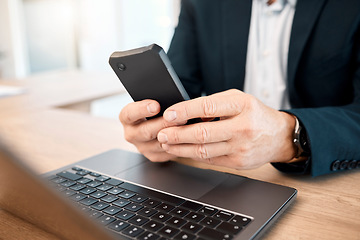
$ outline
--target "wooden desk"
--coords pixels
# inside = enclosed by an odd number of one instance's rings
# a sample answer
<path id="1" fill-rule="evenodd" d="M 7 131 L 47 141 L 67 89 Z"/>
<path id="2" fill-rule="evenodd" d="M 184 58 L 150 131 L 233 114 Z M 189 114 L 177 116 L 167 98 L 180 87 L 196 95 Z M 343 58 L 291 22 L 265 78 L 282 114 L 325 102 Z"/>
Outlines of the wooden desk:
<path id="1" fill-rule="evenodd" d="M 74 71 L 70 72 L 60 72 L 38 75 L 17 83 L 28 88 L 27 94 L 0 100 L 0 134 L 25 157 L 27 163 L 39 173 L 43 173 L 113 148 L 120 148 L 136 152 L 136 148 L 124 140 L 122 126 L 117 120 L 94 117 L 83 111 L 74 111 L 79 105 L 83 110 L 92 100 L 111 95 L 124 91 L 115 76 L 111 74 L 95 74 Z M 235 171 L 218 167 L 217 170 L 227 171 L 253 178 L 293 187 L 299 190 L 297 200 L 265 235 L 264 239 L 360 239 L 360 170 L 355 170 L 314 178 L 307 176 L 296 176 L 284 175 L 268 164 L 258 169 L 243 171 Z M 56 237 L 37 228 L 0 209 L 0 239 L 57 239 Z M 200 167 L 212 168 L 203 164 L 182 160 L 188 164 Z M 10 84 L 14 82 L 5 82 Z"/>

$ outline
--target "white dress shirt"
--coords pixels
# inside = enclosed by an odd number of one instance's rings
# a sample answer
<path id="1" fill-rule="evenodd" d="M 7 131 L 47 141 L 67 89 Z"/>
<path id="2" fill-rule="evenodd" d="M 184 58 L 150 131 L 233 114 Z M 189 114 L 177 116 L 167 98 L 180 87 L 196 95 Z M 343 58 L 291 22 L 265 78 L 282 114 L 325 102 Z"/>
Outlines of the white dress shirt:
<path id="1" fill-rule="evenodd" d="M 289 98 L 287 88 L 287 69 L 288 51 L 292 24 L 295 11 L 296 0 L 278 0 L 274 3 L 270 5 L 267 4 L 267 0 L 253 0 L 252 6 L 251 21 L 249 34 L 246 67 L 245 82 L 244 91 L 253 95 L 267 105 L 275 109 L 290 109 Z"/>

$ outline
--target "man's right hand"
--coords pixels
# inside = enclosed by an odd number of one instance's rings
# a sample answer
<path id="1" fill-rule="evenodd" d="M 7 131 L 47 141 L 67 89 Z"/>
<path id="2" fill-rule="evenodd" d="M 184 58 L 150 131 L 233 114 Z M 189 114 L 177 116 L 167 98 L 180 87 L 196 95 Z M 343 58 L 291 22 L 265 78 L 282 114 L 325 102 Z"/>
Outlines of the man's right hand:
<path id="1" fill-rule="evenodd" d="M 179 125 L 180 124 L 171 123 L 164 121 L 162 116 L 154 119 L 148 120 L 145 118 L 154 116 L 160 112 L 160 104 L 153 100 L 144 100 L 142 101 L 134 102 L 129 104 L 123 108 L 119 115 L 119 118 L 124 128 L 125 139 L 129 142 L 135 145 L 139 151 L 146 157 L 150 160 L 154 162 L 162 162 L 170 160 L 175 158 L 175 156 L 165 152 L 162 148 L 161 145 L 157 139 L 157 135 L 159 131 L 167 127 Z"/>

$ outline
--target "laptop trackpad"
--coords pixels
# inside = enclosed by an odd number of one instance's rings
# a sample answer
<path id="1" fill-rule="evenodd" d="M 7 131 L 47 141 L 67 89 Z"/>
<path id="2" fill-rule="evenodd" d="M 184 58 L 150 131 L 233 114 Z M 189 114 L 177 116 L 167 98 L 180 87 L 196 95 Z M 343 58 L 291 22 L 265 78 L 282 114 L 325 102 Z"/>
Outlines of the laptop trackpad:
<path id="1" fill-rule="evenodd" d="M 205 170 L 191 167 L 173 162 L 159 163 L 146 162 L 127 170 L 114 175 L 115 176 L 128 181 L 170 193 L 187 198 L 198 199 L 228 178 L 229 176 L 226 174 L 210 170 Z"/>

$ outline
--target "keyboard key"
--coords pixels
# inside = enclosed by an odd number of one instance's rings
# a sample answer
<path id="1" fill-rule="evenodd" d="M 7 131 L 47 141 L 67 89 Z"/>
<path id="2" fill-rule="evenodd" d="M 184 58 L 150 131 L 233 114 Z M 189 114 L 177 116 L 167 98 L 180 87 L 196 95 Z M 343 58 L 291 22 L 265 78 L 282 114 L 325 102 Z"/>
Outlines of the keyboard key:
<path id="1" fill-rule="evenodd" d="M 123 221 L 118 220 L 114 222 L 107 226 L 108 228 L 113 230 L 117 232 L 119 232 L 123 230 L 124 229 L 129 226 L 129 224 Z"/>
<path id="2" fill-rule="evenodd" d="M 94 172 L 93 172 L 89 173 L 89 174 L 94 177 L 98 177 L 102 175 L 99 174 Z"/>
<path id="3" fill-rule="evenodd" d="M 97 190 L 93 188 L 88 188 L 90 187 L 83 189 L 79 192 L 87 195 L 88 195 L 93 193 Z"/>
<path id="4" fill-rule="evenodd" d="M 188 233 L 182 232 L 181 232 L 177 235 L 176 235 L 174 239 L 177 240 L 192 240 L 196 238 L 196 236 Z"/>
<path id="5" fill-rule="evenodd" d="M 234 215 L 230 213 L 224 211 L 220 211 L 214 215 L 214 218 L 224 221 L 227 221 L 233 217 Z"/>
<path id="6" fill-rule="evenodd" d="M 117 186 L 123 183 L 122 181 L 115 179 L 110 179 L 105 182 L 108 184 L 109 184 L 113 186 Z"/>
<path id="7" fill-rule="evenodd" d="M 72 170 L 77 171 L 81 171 L 84 170 L 78 167 L 72 167 Z"/>
<path id="8" fill-rule="evenodd" d="M 159 199 L 163 201 L 167 202 L 176 206 L 181 204 L 186 200 L 184 200 L 180 198 L 162 193 L 152 190 L 138 186 L 128 183 L 124 183 L 120 185 L 120 187 L 137 193 L 141 195 L 147 196 Z"/>
<path id="9" fill-rule="evenodd" d="M 194 222 L 198 222 L 202 220 L 205 216 L 198 213 L 191 213 L 193 212 L 189 213 L 189 214 L 185 216 L 185 218 Z"/>
<path id="10" fill-rule="evenodd" d="M 126 209 L 133 212 L 136 212 L 145 207 L 141 205 L 136 203 L 132 203 L 128 205 L 124 208 Z"/>
<path id="11" fill-rule="evenodd" d="M 117 188 L 113 188 L 109 190 L 106 192 L 114 195 L 115 195 L 119 194 L 125 190 Z"/>
<path id="12" fill-rule="evenodd" d="M 230 223 L 234 224 L 239 225 L 239 224 L 244 227 L 245 226 L 252 221 L 250 220 L 252 219 L 238 215 L 235 216 L 230 221 Z"/>
<path id="13" fill-rule="evenodd" d="M 203 205 L 193 202 L 189 201 L 187 201 L 182 204 L 181 205 L 182 208 L 186 208 L 194 211 L 197 211 L 203 207 Z"/>
<path id="14" fill-rule="evenodd" d="M 82 199 L 86 198 L 86 195 L 80 194 L 77 194 L 73 195 L 69 198 L 72 200 L 77 202 L 82 200 Z"/>
<path id="15" fill-rule="evenodd" d="M 63 194 L 68 197 L 69 197 L 76 194 L 76 192 L 72 190 L 65 190 L 67 191 L 63 191 Z"/>
<path id="16" fill-rule="evenodd" d="M 120 199 L 117 197 L 112 195 L 108 195 L 102 198 L 101 199 L 101 200 L 106 202 L 109 203 L 113 202 L 114 201 Z"/>
<path id="17" fill-rule="evenodd" d="M 169 226 L 166 226 L 160 230 L 159 233 L 164 236 L 168 239 L 172 238 L 173 237 L 178 233 L 180 232 L 179 230 Z"/>
<path id="18" fill-rule="evenodd" d="M 183 217 L 189 213 L 191 211 L 187 210 L 186 210 L 182 208 L 177 208 L 172 211 L 170 212 L 173 214 L 177 216 Z"/>
<path id="19" fill-rule="evenodd" d="M 76 184 L 76 182 L 72 181 L 66 181 L 62 183 L 61 182 L 61 186 L 63 186 L 67 188 L 72 186 Z"/>
<path id="20" fill-rule="evenodd" d="M 157 240 L 160 236 L 154 233 L 146 232 L 144 233 L 136 239 L 141 240 Z"/>
<path id="21" fill-rule="evenodd" d="M 131 223 L 137 226 L 140 226 L 144 224 L 149 221 L 147 218 L 140 216 L 136 215 L 138 216 L 134 217 L 130 220 L 129 219 L 129 223 Z"/>
<path id="22" fill-rule="evenodd" d="M 93 193 L 92 192 L 90 196 L 91 196 L 98 199 L 105 197 L 107 194 L 101 191 L 96 191 L 94 188 L 95 191 Z"/>
<path id="23" fill-rule="evenodd" d="M 161 202 L 156 200 L 150 199 L 149 199 L 143 203 L 143 205 L 150 208 L 154 208 L 159 205 L 161 204 Z"/>
<path id="24" fill-rule="evenodd" d="M 169 212 L 175 208 L 175 207 L 171 205 L 166 203 L 162 203 L 162 204 L 156 207 L 156 209 L 164 212 Z"/>
<path id="25" fill-rule="evenodd" d="M 99 223 L 100 223 L 105 226 L 115 221 L 116 220 L 115 218 L 110 216 L 104 215 L 97 219 Z"/>
<path id="26" fill-rule="evenodd" d="M 99 186 L 98 185 L 97 189 L 103 191 L 107 191 L 111 189 L 112 188 L 114 187 L 108 184 L 104 184 Z"/>
<path id="27" fill-rule="evenodd" d="M 104 182 L 111 179 L 112 178 L 105 176 L 100 176 L 102 175 L 98 176 L 95 180 L 100 182 Z"/>
<path id="28" fill-rule="evenodd" d="M 81 170 L 83 171 L 76 172 L 77 175 L 84 176 L 88 175 L 89 172 L 85 170 Z"/>
<path id="29" fill-rule="evenodd" d="M 202 225 L 206 225 L 205 226 L 210 228 L 214 228 L 222 222 L 220 220 L 209 217 L 207 217 L 200 222 Z"/>
<path id="30" fill-rule="evenodd" d="M 50 181 L 58 177 L 56 175 L 52 175 L 45 178 Z"/>
<path id="31" fill-rule="evenodd" d="M 100 211 L 108 207 L 109 205 L 110 207 L 110 205 L 106 203 L 99 202 L 94 204 L 91 206 L 91 207 L 95 209 Z"/>
<path id="32" fill-rule="evenodd" d="M 124 207 L 129 204 L 130 204 L 130 201 L 124 200 L 125 199 L 120 199 L 118 200 L 114 202 L 113 201 L 113 205 L 119 206 L 120 207 Z"/>
<path id="33" fill-rule="evenodd" d="M 89 214 L 90 217 L 93 218 L 98 218 L 104 215 L 104 214 L 98 211 L 94 210 L 92 210 Z"/>
<path id="34" fill-rule="evenodd" d="M 143 232 L 144 232 L 144 230 L 136 226 L 131 226 L 131 225 L 123 231 L 121 232 L 124 234 L 128 236 L 133 237 L 133 238 L 138 236 L 139 235 Z"/>
<path id="35" fill-rule="evenodd" d="M 145 208 L 138 212 L 139 215 L 146 217 L 150 217 L 156 213 L 157 213 L 157 211 L 153 209 Z"/>
<path id="36" fill-rule="evenodd" d="M 170 219 L 171 217 L 171 215 L 163 213 L 160 213 L 160 212 L 156 214 L 151 218 L 153 219 L 160 222 L 164 222 Z"/>
<path id="37" fill-rule="evenodd" d="M 185 224 L 181 229 L 188 232 L 195 234 L 196 233 L 203 228 L 201 225 L 189 222 Z"/>
<path id="38" fill-rule="evenodd" d="M 101 185 L 102 185 L 102 183 L 97 181 L 92 181 L 88 183 L 87 182 L 87 186 L 95 188 Z"/>
<path id="39" fill-rule="evenodd" d="M 102 211 L 106 214 L 111 215 L 111 216 L 116 214 L 120 212 L 121 211 L 123 210 L 119 208 L 114 206 L 111 206 Z"/>
<path id="40" fill-rule="evenodd" d="M 79 191 L 85 188 L 85 185 L 81 184 L 77 184 L 69 188 L 75 191 Z"/>
<path id="41" fill-rule="evenodd" d="M 81 179 L 76 182 L 83 184 L 86 184 L 92 181 L 91 179 L 85 177 Z"/>
<path id="42" fill-rule="evenodd" d="M 89 206 L 99 201 L 95 200 L 97 199 L 91 198 L 86 198 L 80 201 L 80 203 L 84 205 Z"/>
<path id="43" fill-rule="evenodd" d="M 87 212 L 94 211 L 92 210 L 86 206 L 80 206 L 79 209 L 84 212 Z"/>
<path id="44" fill-rule="evenodd" d="M 134 216 L 135 214 L 131 212 L 125 211 L 124 211 L 120 212 L 120 213 L 116 215 L 116 217 L 121 219 L 123 220 L 127 220 Z"/>
<path id="45" fill-rule="evenodd" d="M 144 196 L 138 195 L 136 195 L 130 198 L 130 200 L 132 200 L 134 202 L 141 203 L 147 200 L 148 198 Z"/>
<path id="46" fill-rule="evenodd" d="M 183 219 L 176 217 L 172 217 L 171 219 L 166 222 L 168 224 L 174 227 L 179 228 L 185 224 L 186 222 L 187 224 L 187 221 Z"/>
<path id="47" fill-rule="evenodd" d="M 59 184 L 63 182 L 67 181 L 67 179 L 60 177 L 58 177 L 51 180 L 53 183 Z"/>
<path id="48" fill-rule="evenodd" d="M 225 233 L 209 228 L 203 228 L 198 234 L 206 239 L 216 240 L 221 239 L 226 239 L 224 240 L 231 239 L 234 237 L 232 235 Z"/>
<path id="49" fill-rule="evenodd" d="M 208 216 L 213 216 L 217 211 L 218 213 L 218 210 L 214 208 L 208 206 L 204 206 L 203 208 L 199 210 L 199 212 L 204 214 Z"/>
<path id="50" fill-rule="evenodd" d="M 76 181 L 82 178 L 83 177 L 76 174 L 71 173 L 66 171 L 64 171 L 57 174 L 57 175 L 63 178 L 70 179 L 68 180 Z"/>
<path id="51" fill-rule="evenodd" d="M 135 193 L 129 191 L 125 191 L 121 193 L 117 196 L 127 199 L 129 199 L 134 196 L 135 196 Z"/>
<path id="52" fill-rule="evenodd" d="M 242 226 L 236 225 L 226 222 L 222 222 L 217 228 L 217 230 L 227 233 L 229 233 L 233 235 L 235 235 L 241 231 L 242 230 Z"/>
<path id="53" fill-rule="evenodd" d="M 146 223 L 143 227 L 146 229 L 151 230 L 149 231 L 155 232 L 162 228 L 164 225 L 164 224 L 151 220 L 150 221 Z"/>

